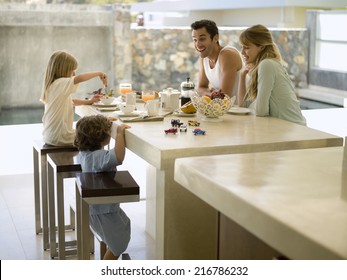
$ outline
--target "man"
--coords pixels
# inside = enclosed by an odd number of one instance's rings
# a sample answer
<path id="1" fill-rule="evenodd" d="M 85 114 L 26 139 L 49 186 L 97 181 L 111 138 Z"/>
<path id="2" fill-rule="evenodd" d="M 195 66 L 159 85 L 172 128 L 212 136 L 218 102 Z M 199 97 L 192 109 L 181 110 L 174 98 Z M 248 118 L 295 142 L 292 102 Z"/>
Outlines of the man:
<path id="1" fill-rule="evenodd" d="M 230 96 L 237 96 L 238 80 L 239 72 L 243 67 L 241 56 L 238 50 L 230 46 L 226 46 L 224 47 L 219 44 L 219 33 L 215 22 L 208 20 L 200 20 L 191 24 L 193 42 L 196 49 L 200 55 L 200 63 L 198 87 L 198 93 L 201 95 L 210 95 L 214 91 L 220 91 Z"/>
<path id="2" fill-rule="evenodd" d="M 143 14 L 139 14 L 138 16 L 137 14 L 136 20 L 137 26 L 144 26 L 144 18 Z"/>

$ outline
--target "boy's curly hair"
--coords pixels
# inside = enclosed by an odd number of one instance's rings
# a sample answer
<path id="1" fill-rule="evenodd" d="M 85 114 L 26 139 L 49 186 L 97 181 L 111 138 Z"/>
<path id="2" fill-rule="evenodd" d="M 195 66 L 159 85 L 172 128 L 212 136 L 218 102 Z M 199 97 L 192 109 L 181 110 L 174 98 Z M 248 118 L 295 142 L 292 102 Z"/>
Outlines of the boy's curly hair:
<path id="1" fill-rule="evenodd" d="M 101 115 L 90 116 L 84 117 L 79 120 L 76 125 L 76 130 L 75 134 L 74 145 L 81 151 L 94 151 L 102 148 L 102 143 L 110 136 L 112 123 L 105 117 Z"/>

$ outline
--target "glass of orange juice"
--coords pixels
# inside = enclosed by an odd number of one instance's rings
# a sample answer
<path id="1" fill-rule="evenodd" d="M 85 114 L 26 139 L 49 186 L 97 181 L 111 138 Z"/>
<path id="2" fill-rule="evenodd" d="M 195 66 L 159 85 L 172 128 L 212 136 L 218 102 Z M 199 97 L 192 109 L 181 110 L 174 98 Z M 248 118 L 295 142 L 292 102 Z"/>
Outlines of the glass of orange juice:
<path id="1" fill-rule="evenodd" d="M 149 100 L 154 100 L 155 98 L 155 91 L 151 90 L 144 90 L 143 89 L 142 94 L 141 96 L 143 101 L 146 102 Z"/>
<path id="2" fill-rule="evenodd" d="M 132 92 L 132 84 L 128 83 L 121 83 L 120 86 L 119 85 L 121 95 L 124 95 L 128 93 Z"/>

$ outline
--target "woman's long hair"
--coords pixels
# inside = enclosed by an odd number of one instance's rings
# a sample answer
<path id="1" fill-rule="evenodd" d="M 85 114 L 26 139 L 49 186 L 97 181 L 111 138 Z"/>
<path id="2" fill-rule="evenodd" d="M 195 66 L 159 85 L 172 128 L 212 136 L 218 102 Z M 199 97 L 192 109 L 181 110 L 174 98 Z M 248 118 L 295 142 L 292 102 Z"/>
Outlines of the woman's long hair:
<path id="1" fill-rule="evenodd" d="M 269 30 L 265 26 L 261 25 L 255 25 L 249 28 L 248 28 L 241 33 L 239 40 L 240 44 L 246 46 L 253 44 L 257 46 L 263 46 L 264 48 L 258 55 L 255 62 L 253 68 L 249 71 L 250 78 L 249 82 L 245 96 L 245 100 L 250 100 L 252 101 L 256 99 L 257 95 L 258 81 L 257 83 L 258 75 L 258 67 L 260 62 L 265 59 L 274 59 L 282 63 L 282 58 L 277 45 L 273 42 L 273 38 Z"/>

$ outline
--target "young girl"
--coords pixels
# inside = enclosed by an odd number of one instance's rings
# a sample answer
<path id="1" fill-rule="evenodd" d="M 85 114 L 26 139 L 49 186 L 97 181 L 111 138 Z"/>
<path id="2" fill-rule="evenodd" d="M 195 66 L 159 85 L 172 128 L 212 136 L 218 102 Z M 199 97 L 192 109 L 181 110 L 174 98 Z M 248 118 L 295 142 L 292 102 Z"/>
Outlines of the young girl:
<path id="1" fill-rule="evenodd" d="M 239 40 L 242 47 L 242 53 L 247 67 L 241 72 L 239 84 L 238 95 L 239 106 L 249 107 L 254 110 L 256 116 L 270 116 L 294 122 L 302 125 L 306 125 L 306 121 L 301 112 L 299 101 L 296 96 L 294 87 L 282 63 L 282 58 L 278 49 L 274 42 L 271 34 L 267 28 L 261 25 L 256 25 L 247 29 L 241 33 Z M 246 85 L 246 79 L 248 73 L 249 75 L 249 81 Z"/>
<path id="2" fill-rule="evenodd" d="M 108 150 L 104 150 L 103 147 L 109 144 L 111 135 L 111 129 L 112 123 L 106 117 L 99 115 L 84 117 L 77 122 L 76 127 L 76 134 L 74 142 L 80 152 L 81 167 L 83 172 L 92 172 L 113 171 L 117 170 L 117 166 L 122 164 L 125 156 L 125 142 L 124 131 L 130 127 L 124 124 L 117 126 L 115 138 L 115 148 Z M 90 206 L 90 224 L 93 229 L 108 246 L 104 259 L 117 259 L 126 249 L 130 240 L 130 220 L 120 207 L 120 204 L 108 204 L 106 205 L 94 205 Z"/>
<path id="3" fill-rule="evenodd" d="M 107 75 L 102 72 L 90 72 L 77 75 L 75 73 L 78 63 L 75 57 L 64 51 L 57 51 L 52 54 L 46 70 L 42 94 L 40 99 L 45 105 L 45 109 L 42 121 L 43 121 L 43 139 L 46 144 L 57 146 L 73 145 L 74 136 L 75 132 L 73 128 L 73 105 L 88 105 L 92 104 L 100 99 L 100 95 L 94 95 L 90 100 L 76 99 L 72 99 L 71 94 L 76 92 L 78 84 L 96 77 L 99 77 L 104 85 L 107 86 Z"/>

